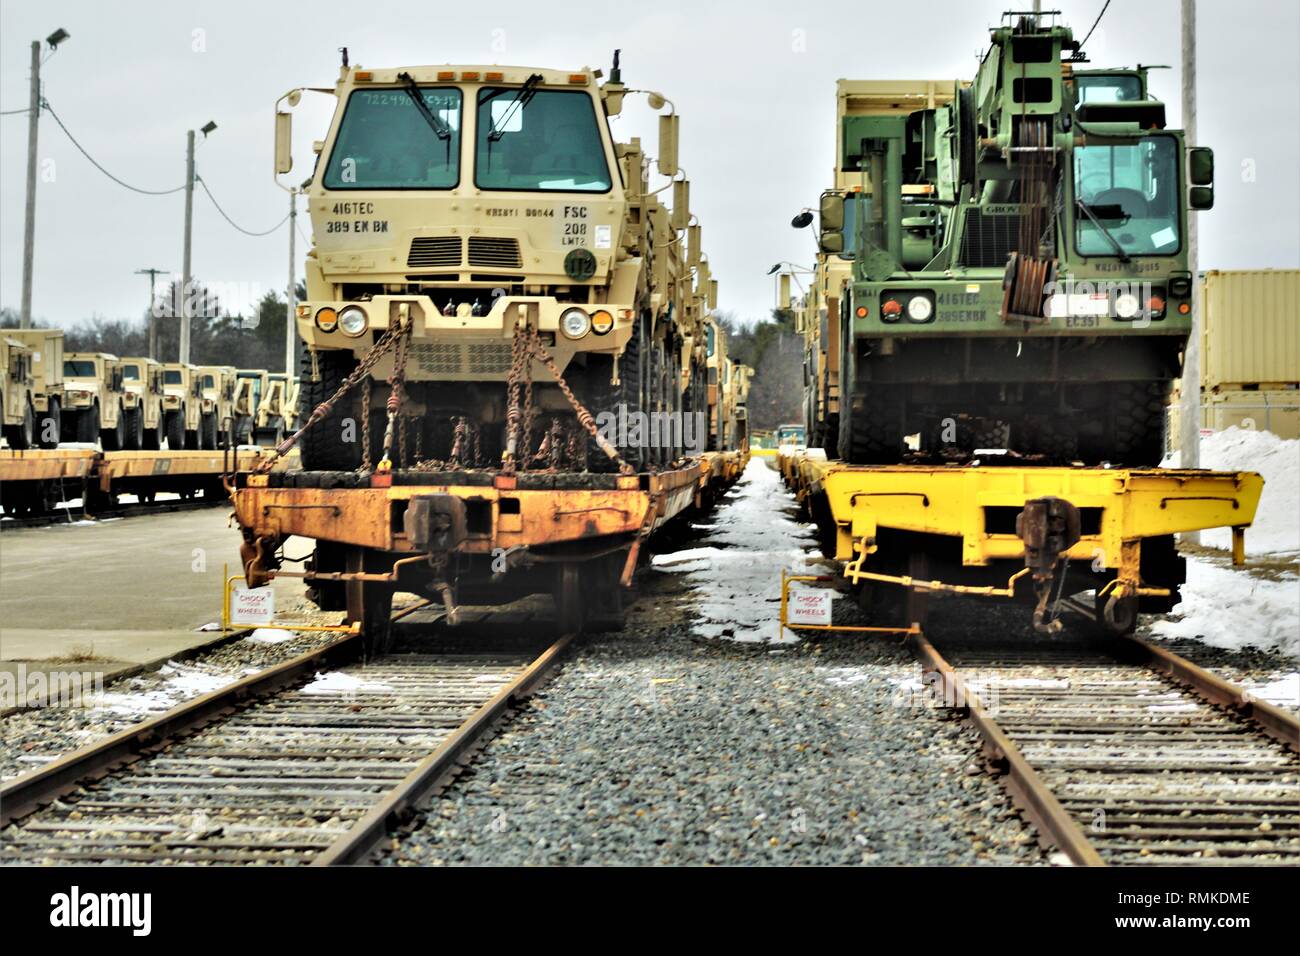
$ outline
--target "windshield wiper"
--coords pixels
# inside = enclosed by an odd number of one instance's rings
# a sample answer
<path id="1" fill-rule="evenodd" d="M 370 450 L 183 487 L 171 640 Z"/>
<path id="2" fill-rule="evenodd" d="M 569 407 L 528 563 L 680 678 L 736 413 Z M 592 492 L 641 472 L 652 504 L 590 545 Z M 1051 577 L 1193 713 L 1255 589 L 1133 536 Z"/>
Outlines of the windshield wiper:
<path id="1" fill-rule="evenodd" d="M 527 106 L 535 94 L 537 87 L 543 78 L 540 74 L 534 73 L 528 77 L 522 86 L 518 89 L 514 98 L 507 107 L 501 118 L 500 126 L 494 120 L 492 129 L 487 136 L 490 143 L 498 142 L 504 134 L 505 129 L 515 112 Z M 481 102 L 486 102 L 497 94 L 493 93 Z"/>
<path id="2" fill-rule="evenodd" d="M 420 114 L 441 140 L 449 140 L 451 136 L 451 129 L 438 118 L 429 108 L 414 78 L 408 72 L 403 72 L 398 75 L 398 79 L 404 83 L 403 89 L 413 103 Z"/>
<path id="3" fill-rule="evenodd" d="M 1130 262 L 1131 258 L 1113 234 L 1105 227 L 1084 201 L 1076 199 L 1076 207 L 1081 210 L 1111 244 L 1115 250 L 1119 261 L 1126 264 Z"/>

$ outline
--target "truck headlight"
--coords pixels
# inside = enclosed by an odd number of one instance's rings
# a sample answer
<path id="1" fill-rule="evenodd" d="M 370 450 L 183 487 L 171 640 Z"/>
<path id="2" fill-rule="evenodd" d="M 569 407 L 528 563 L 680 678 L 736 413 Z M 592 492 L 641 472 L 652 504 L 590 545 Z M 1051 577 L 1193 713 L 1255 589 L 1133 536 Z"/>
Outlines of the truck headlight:
<path id="1" fill-rule="evenodd" d="M 597 310 L 592 317 L 592 331 L 598 335 L 606 335 L 613 327 L 614 321 L 612 316 L 608 311 L 602 310 Z"/>
<path id="2" fill-rule="evenodd" d="M 1123 319 L 1133 319 L 1138 313 L 1140 308 L 1140 304 L 1137 296 L 1130 293 L 1122 293 L 1116 296 L 1115 303 L 1116 317 Z"/>
<path id="3" fill-rule="evenodd" d="M 573 339 L 581 338 L 591 330 L 592 323 L 590 318 L 585 311 L 575 308 L 567 309 L 560 317 L 560 328 L 566 336 Z"/>
<path id="4" fill-rule="evenodd" d="M 934 307 L 929 297 L 923 294 L 919 294 L 912 297 L 907 304 L 907 314 L 910 321 L 919 323 L 928 322 L 933 315 Z"/>
<path id="5" fill-rule="evenodd" d="M 359 306 L 352 305 L 344 308 L 338 314 L 338 328 L 345 335 L 352 337 L 359 337 L 367 331 L 368 325 L 368 318 L 365 311 Z"/>
<path id="6" fill-rule="evenodd" d="M 315 323 L 318 329 L 324 332 L 332 332 L 337 328 L 338 322 L 338 317 L 337 313 L 333 308 L 327 307 L 323 307 L 316 312 L 315 317 Z"/>

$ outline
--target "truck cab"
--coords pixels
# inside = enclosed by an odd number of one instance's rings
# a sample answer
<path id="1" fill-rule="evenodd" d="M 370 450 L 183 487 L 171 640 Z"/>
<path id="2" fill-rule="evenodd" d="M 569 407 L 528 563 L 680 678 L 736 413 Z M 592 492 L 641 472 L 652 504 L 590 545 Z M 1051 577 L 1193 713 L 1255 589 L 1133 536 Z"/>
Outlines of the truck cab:
<path id="1" fill-rule="evenodd" d="M 62 329 L 12 329 L 4 331 L 4 335 L 23 344 L 30 350 L 34 382 L 35 440 L 39 448 L 56 448 L 62 435 L 62 410 L 64 403 L 63 365 L 64 333 Z"/>
<path id="2" fill-rule="evenodd" d="M 248 369 L 239 369 L 236 374 L 235 398 L 233 404 L 235 419 L 235 442 L 240 445 L 256 443 L 254 437 L 258 412 L 263 394 L 266 392 L 269 375 L 268 370 Z"/>
<path id="3" fill-rule="evenodd" d="M 163 367 L 164 409 L 164 429 L 168 448 L 174 451 L 186 449 L 195 450 L 201 447 L 202 402 L 203 398 L 201 373 L 193 364 L 165 363 Z"/>
<path id="4" fill-rule="evenodd" d="M 157 361 L 146 357 L 127 357 L 120 360 L 124 380 L 126 427 L 126 447 L 130 449 L 156 450 L 160 448 L 163 435 L 164 407 L 163 365 Z"/>
<path id="5" fill-rule="evenodd" d="M 0 340 L 0 372 L 3 376 L 3 390 L 0 394 L 0 420 L 3 430 L 3 435 L 10 448 L 23 451 L 36 445 L 35 383 L 31 349 L 22 342 L 4 335 Z"/>
<path id="6" fill-rule="evenodd" d="M 205 366 L 199 368 L 202 389 L 200 434 L 202 448 L 214 449 L 220 447 L 227 442 L 233 442 L 236 388 L 238 380 L 236 368 L 230 366 Z"/>
<path id="7" fill-rule="evenodd" d="M 111 353 L 65 353 L 63 362 L 64 404 L 61 417 L 63 434 L 68 440 L 86 444 L 100 443 L 105 451 L 121 450 L 126 446 L 125 393 L 123 374 L 118 358 Z"/>

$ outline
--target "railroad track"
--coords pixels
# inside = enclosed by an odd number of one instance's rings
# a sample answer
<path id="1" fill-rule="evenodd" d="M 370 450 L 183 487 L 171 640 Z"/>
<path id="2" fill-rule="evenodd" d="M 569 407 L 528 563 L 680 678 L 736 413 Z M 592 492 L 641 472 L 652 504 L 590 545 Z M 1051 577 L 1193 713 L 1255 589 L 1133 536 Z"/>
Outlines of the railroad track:
<path id="1" fill-rule="evenodd" d="M 560 658 L 571 637 L 561 637 L 542 651 L 466 652 L 391 655 L 368 662 L 359 661 L 361 637 L 350 636 L 192 701 L 0 786 L 0 864 L 349 864 L 363 861 L 421 799 L 446 783 L 499 717 L 539 685 Z"/>
<path id="2" fill-rule="evenodd" d="M 1134 638 L 1102 642 L 1079 639 L 935 645 L 919 635 L 908 642 L 946 704 L 964 709 L 983 739 L 986 751 L 1005 774 L 1008 788 L 1046 843 L 1054 844 L 1078 865 L 1300 865 L 1300 722 L 1297 717 L 1265 702 L 1252 701 L 1246 692 L 1166 650 Z"/>
<path id="3" fill-rule="evenodd" d="M 5 515 L 6 520 L 0 521 L 0 531 L 21 528 L 30 528 L 64 524 L 87 519 L 100 520 L 124 518 L 194 510 L 228 504 L 230 499 L 197 497 L 190 499 L 170 499 L 145 503 L 135 503 L 101 508 L 88 515 L 83 507 L 64 508 L 32 514 L 25 514 L 14 516 Z"/>

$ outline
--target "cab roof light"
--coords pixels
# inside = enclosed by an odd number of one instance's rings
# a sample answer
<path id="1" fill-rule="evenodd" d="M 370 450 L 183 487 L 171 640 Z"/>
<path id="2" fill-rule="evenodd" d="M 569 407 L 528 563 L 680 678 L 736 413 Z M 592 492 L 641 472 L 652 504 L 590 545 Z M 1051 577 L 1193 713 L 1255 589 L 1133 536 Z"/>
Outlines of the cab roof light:
<path id="1" fill-rule="evenodd" d="M 475 82 L 479 81 L 481 75 L 479 71 L 462 71 L 461 76 L 461 80 L 467 82 Z"/>
<path id="2" fill-rule="evenodd" d="M 588 78 L 586 74 L 578 73 L 574 73 L 568 75 L 568 83 L 575 85 L 587 85 L 588 81 Z"/>
<path id="3" fill-rule="evenodd" d="M 353 73 L 354 80 L 358 82 L 368 82 L 373 80 L 373 71 L 365 70 L 358 70 Z"/>
<path id="4" fill-rule="evenodd" d="M 455 71 L 437 71 L 437 81 L 454 81 L 456 77 Z"/>
<path id="5" fill-rule="evenodd" d="M 504 82 L 504 73 L 497 71 L 489 71 L 484 74 L 485 80 L 488 82 Z"/>

